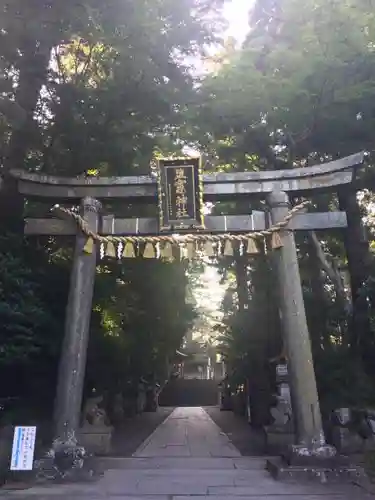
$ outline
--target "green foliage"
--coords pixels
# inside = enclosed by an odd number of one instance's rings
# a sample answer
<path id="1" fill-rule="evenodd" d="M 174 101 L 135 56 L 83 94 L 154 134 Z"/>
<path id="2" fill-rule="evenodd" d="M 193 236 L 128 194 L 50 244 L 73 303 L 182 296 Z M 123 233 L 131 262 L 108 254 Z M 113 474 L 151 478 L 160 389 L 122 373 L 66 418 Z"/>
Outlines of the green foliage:
<path id="1" fill-rule="evenodd" d="M 373 151 L 374 106 L 374 65 L 375 19 L 369 2 L 304 0 L 258 0 L 250 14 L 251 29 L 242 49 L 226 54 L 220 68 L 208 75 L 198 92 L 199 106 L 189 111 L 193 121 L 190 140 L 199 142 L 208 160 L 208 168 L 222 171 L 299 168 L 363 150 Z M 297 239 L 303 288 L 319 388 L 324 406 L 369 403 L 374 380 L 373 316 L 371 278 L 375 272 L 373 259 L 364 241 L 359 241 L 361 214 L 347 193 L 340 193 L 340 206 L 347 209 L 350 225 L 344 246 L 341 235 L 328 231 L 317 236 L 325 261 L 317 257 L 316 251 L 304 235 Z M 251 304 L 260 286 L 258 281 L 252 290 L 248 310 L 245 314 L 234 306 L 234 310 L 226 313 L 225 325 L 227 353 L 235 369 L 244 371 L 243 357 L 254 351 L 260 353 L 262 348 L 256 339 L 267 336 L 273 331 L 270 325 L 259 323 L 259 311 L 265 310 L 264 303 L 254 311 Z M 314 210 L 338 209 L 339 205 L 336 193 L 313 197 Z M 356 188 L 373 188 L 373 167 L 371 160 L 366 174 L 358 177 Z M 247 264 L 246 279 L 251 287 L 259 264 Z M 344 278 L 345 287 L 336 286 Z M 352 301 L 349 292 L 349 284 L 352 288 Z M 251 361 L 245 369 L 250 372 Z M 260 209 L 254 202 L 253 209 Z"/>
<path id="2" fill-rule="evenodd" d="M 241 169 L 250 166 L 247 157 L 256 155 L 258 167 L 277 168 L 302 165 L 307 161 L 333 156 L 342 156 L 365 148 L 372 150 L 373 108 L 372 104 L 375 90 L 373 74 L 374 53 L 373 48 L 374 18 L 366 5 L 332 0 L 328 2 L 284 0 L 272 3 L 269 9 L 259 1 L 253 12 L 254 29 L 250 33 L 242 50 L 234 54 L 228 63 L 223 65 L 219 72 L 208 77 L 201 91 L 202 105 L 197 113 L 206 132 L 209 146 L 210 142 L 219 156 L 219 163 L 236 163 Z"/>
<path id="3" fill-rule="evenodd" d="M 35 336 L 36 332 L 45 331 L 50 318 L 44 309 L 38 290 L 38 284 L 31 271 L 25 264 L 19 252 L 15 252 L 15 243 L 21 244 L 19 239 L 2 237 L 0 243 L 3 251 L 0 255 L 0 359 L 0 365 L 6 365 L 14 363 L 26 363 L 42 349 L 42 335 Z"/>
<path id="4" fill-rule="evenodd" d="M 362 366 L 360 360 L 353 359 L 352 353 L 347 348 L 339 347 L 332 347 L 331 349 L 321 352 L 315 365 L 316 376 L 319 382 L 319 393 L 322 410 L 327 416 L 331 410 L 341 407 L 346 407 L 359 408 L 368 406 L 373 407 L 375 400 L 373 393 L 373 381 L 365 374 Z"/>
<path id="5" fill-rule="evenodd" d="M 150 163 L 157 151 L 165 153 L 176 149 L 176 131 L 182 122 L 181 112 L 194 97 L 194 80 L 189 71 L 187 56 L 192 57 L 204 51 L 204 45 L 215 41 L 222 25 L 219 9 L 224 0 L 139 0 L 90 1 L 85 2 L 52 0 L 45 2 L 16 0 L 12 2 L 0 1 L 0 141 L 1 171 L 5 176 L 11 167 L 65 176 L 150 174 Z M 138 382 L 139 377 L 152 375 L 164 381 L 167 369 L 193 317 L 192 307 L 185 305 L 186 275 L 181 264 L 136 261 L 128 263 L 99 263 L 91 325 L 91 339 L 86 381 L 87 389 L 118 390 L 129 380 Z M 2 381 L 16 369 L 19 383 L 1 389 L 4 395 L 38 394 L 50 407 L 54 397 L 57 367 L 65 317 L 73 241 L 60 238 L 29 238 L 27 244 L 17 234 L 15 244 L 11 246 L 12 237 L 5 237 L 0 249 L 0 320 L 1 326 L 0 370 Z M 21 209 L 12 202 L 12 190 L 3 188 L 0 197 L 0 226 L 20 229 Z M 119 206 L 106 204 L 103 211 L 135 215 L 135 207 L 123 203 Z M 27 211 L 35 215 L 47 212 L 50 207 L 27 202 Z M 143 215 L 155 214 L 145 206 Z"/>
<path id="6" fill-rule="evenodd" d="M 25 119 L 20 124 L 9 145 L 8 162 L 21 168 L 25 159 L 29 168 L 67 175 L 77 175 L 93 168 L 104 174 L 147 171 L 157 134 L 180 123 L 179 111 L 191 100 L 193 81 L 184 58 L 203 50 L 203 45 L 215 40 L 215 32 L 221 25 L 218 10 L 224 0 L 185 0 L 181 2 L 141 0 L 135 3 L 129 0 L 117 0 L 109 2 L 89 1 L 84 4 L 75 1 L 61 2 L 55 0 L 48 2 L 4 2 L 0 4 L 2 37 L 0 56 L 4 64 L 4 80 L 8 85 L 9 97 L 25 114 Z M 3 138 L 6 143 L 10 129 L 5 129 Z M 17 79 L 21 84 L 16 88 L 11 86 Z"/>
<path id="7" fill-rule="evenodd" d="M 151 374 L 162 383 L 167 376 L 168 366 L 182 342 L 184 336 L 194 317 L 192 306 L 185 303 L 185 289 L 187 282 L 184 268 L 181 263 L 173 263 L 135 259 L 122 266 L 108 264 L 108 272 L 103 279 L 97 279 L 94 331 L 91 339 L 88 377 L 92 386 L 112 391 L 116 388 L 123 387 L 127 381 L 138 381 L 140 377 Z M 111 289 L 110 297 L 107 293 Z"/>

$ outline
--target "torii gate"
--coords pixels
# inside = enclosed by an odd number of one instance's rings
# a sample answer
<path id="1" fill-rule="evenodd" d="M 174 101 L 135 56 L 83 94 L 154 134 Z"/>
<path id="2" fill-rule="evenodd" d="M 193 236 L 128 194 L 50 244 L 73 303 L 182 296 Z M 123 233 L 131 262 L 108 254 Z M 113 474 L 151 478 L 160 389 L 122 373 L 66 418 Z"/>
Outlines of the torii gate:
<path id="1" fill-rule="evenodd" d="M 80 227 L 68 211 L 60 210 L 58 214 L 64 218 L 32 218 L 25 221 L 25 235 L 76 235 L 76 245 L 72 269 L 66 318 L 65 335 L 61 356 L 55 413 L 56 421 L 56 437 L 64 441 L 78 430 L 81 406 L 97 255 L 94 245 L 96 235 L 103 240 L 107 236 L 124 241 L 123 256 L 132 256 L 134 250 L 125 245 L 133 236 L 144 242 L 154 241 L 152 235 L 164 235 L 166 241 L 175 242 L 168 234 L 179 232 L 192 234 L 193 241 L 212 235 L 223 241 L 250 233 L 264 235 L 278 225 L 280 237 L 275 243 L 275 268 L 279 294 L 279 307 L 290 376 L 291 392 L 296 423 L 296 443 L 290 451 L 290 464 L 294 457 L 331 458 L 335 453 L 334 448 L 326 445 L 323 429 L 306 318 L 294 235 L 294 231 L 346 228 L 346 212 L 338 212 L 290 214 L 288 194 L 307 197 L 315 192 L 333 189 L 352 182 L 354 169 L 364 162 L 364 153 L 357 154 L 327 163 L 305 168 L 273 171 L 207 174 L 200 177 L 199 166 L 194 159 L 161 162 L 161 175 L 159 179 L 146 176 L 87 178 L 83 179 L 56 177 L 13 170 L 12 175 L 17 181 L 19 193 L 26 197 L 47 201 L 81 203 Z M 203 201 L 250 199 L 255 197 L 265 199 L 271 216 L 261 211 L 249 214 L 224 216 L 206 216 L 203 223 L 201 210 Z M 159 218 L 116 218 L 112 216 L 100 216 L 101 200 L 118 199 L 140 203 L 159 203 Z M 112 245 L 107 254 L 115 256 L 117 251 Z M 178 177 L 187 179 L 185 183 L 178 182 Z M 189 241 L 189 237 L 182 236 L 182 241 Z"/>

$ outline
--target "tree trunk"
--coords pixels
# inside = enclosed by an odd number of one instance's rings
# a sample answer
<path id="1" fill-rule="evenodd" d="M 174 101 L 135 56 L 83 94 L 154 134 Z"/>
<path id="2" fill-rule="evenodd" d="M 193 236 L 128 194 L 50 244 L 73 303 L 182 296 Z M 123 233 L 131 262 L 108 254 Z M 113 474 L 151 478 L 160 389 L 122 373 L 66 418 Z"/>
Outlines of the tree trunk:
<path id="1" fill-rule="evenodd" d="M 270 407 L 273 391 L 270 358 L 280 352 L 281 342 L 277 297 L 275 296 L 271 273 L 269 257 L 263 254 L 256 257 L 251 273 L 252 289 L 252 296 L 250 304 L 251 320 L 256 327 L 252 329 L 252 347 L 250 355 L 249 391 L 252 425 L 257 427 L 269 424 L 270 414 Z"/>
<path id="2" fill-rule="evenodd" d="M 348 299 L 345 290 L 344 284 L 339 272 L 332 266 L 328 260 L 316 235 L 315 231 L 309 231 L 309 238 L 312 244 L 311 248 L 315 255 L 314 255 L 321 268 L 327 275 L 335 288 L 336 295 L 336 299 L 346 311 L 348 307 Z"/>
<path id="3" fill-rule="evenodd" d="M 322 301 L 319 307 L 322 311 L 322 314 L 317 316 L 321 320 L 324 316 L 323 312 L 327 309 L 327 302 L 325 298 L 324 283 L 321 278 L 321 269 L 327 275 L 335 289 L 335 300 L 338 311 L 340 311 L 339 322 L 340 329 L 342 337 L 346 336 L 347 330 L 347 320 L 352 311 L 351 305 L 345 289 L 344 282 L 339 270 L 334 265 L 330 263 L 325 253 L 315 232 L 309 232 L 310 250 L 310 258 L 314 271 L 312 277 L 311 283 L 320 283 L 315 292 L 313 291 L 315 299 Z M 325 325 L 322 325 L 321 334 L 324 335 Z M 327 339 L 321 339 L 324 341 Z"/>
<path id="4" fill-rule="evenodd" d="M 340 209 L 346 211 L 347 217 L 347 228 L 345 232 L 344 241 L 347 255 L 350 278 L 352 302 L 352 316 L 350 326 L 350 344 L 354 354 L 360 354 L 365 363 L 367 368 L 374 372 L 373 361 L 373 357 L 375 345 L 372 338 L 369 314 L 369 308 L 365 292 L 364 285 L 369 275 L 369 270 L 371 259 L 368 242 L 365 236 L 362 221 L 362 215 L 356 197 L 356 190 L 350 189 L 340 191 L 339 196 Z"/>
<path id="5" fill-rule="evenodd" d="M 318 256 L 318 249 L 316 243 L 318 243 L 319 248 L 322 252 L 319 241 L 309 234 L 307 241 L 308 263 L 308 283 L 311 289 L 311 295 L 314 305 L 313 307 L 307 307 L 306 310 L 309 327 L 311 341 L 314 354 L 322 349 L 322 345 L 326 344 L 327 324 L 327 299 L 324 284 L 325 286 L 324 278 L 322 274 L 322 264 Z M 319 314 L 315 314 L 317 310 L 319 310 Z"/>

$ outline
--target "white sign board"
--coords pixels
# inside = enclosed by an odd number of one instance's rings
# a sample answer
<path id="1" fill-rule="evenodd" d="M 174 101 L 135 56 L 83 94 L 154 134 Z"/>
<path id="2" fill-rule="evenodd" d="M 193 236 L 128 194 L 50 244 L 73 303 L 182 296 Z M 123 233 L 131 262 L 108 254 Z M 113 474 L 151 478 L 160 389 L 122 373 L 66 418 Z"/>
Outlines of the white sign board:
<path id="1" fill-rule="evenodd" d="M 276 372 L 277 376 L 281 377 L 289 375 L 288 374 L 288 368 L 286 364 L 278 364 L 276 367 Z"/>
<path id="2" fill-rule="evenodd" d="M 15 471 L 29 471 L 33 469 L 34 452 L 36 436 L 36 426 L 15 426 L 12 450 L 10 470 Z"/>

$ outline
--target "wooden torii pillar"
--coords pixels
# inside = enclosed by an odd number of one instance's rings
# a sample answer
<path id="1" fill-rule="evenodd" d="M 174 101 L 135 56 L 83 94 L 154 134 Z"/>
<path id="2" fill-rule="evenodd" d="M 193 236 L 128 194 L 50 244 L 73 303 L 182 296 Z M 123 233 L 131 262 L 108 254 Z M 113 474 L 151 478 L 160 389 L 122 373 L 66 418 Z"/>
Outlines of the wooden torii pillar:
<path id="1" fill-rule="evenodd" d="M 296 417 L 296 443 L 290 452 L 293 457 L 330 458 L 336 453 L 332 447 L 326 446 L 322 423 L 299 272 L 296 249 L 293 232 L 303 230 L 342 229 L 346 227 L 346 212 L 328 212 L 324 213 L 305 213 L 295 215 L 281 234 L 283 245 L 277 252 L 277 281 L 279 285 L 280 306 L 286 352 L 289 362 L 291 389 L 294 413 Z M 82 394 L 96 260 L 95 252 L 90 255 L 84 254 L 82 235 L 73 221 L 47 218 L 34 218 L 25 220 L 25 235 L 76 235 L 77 240 L 72 273 L 66 320 L 65 337 L 61 358 L 56 407 L 56 437 L 65 441 L 77 431 Z M 112 216 L 99 217 L 100 203 L 96 200 L 117 199 L 157 204 L 157 181 L 151 177 L 120 177 L 75 179 L 54 177 L 17 171 L 13 171 L 12 176 L 17 179 L 19 192 L 26 197 L 49 200 L 52 205 L 61 200 L 81 203 L 83 216 L 94 233 L 99 227 L 101 235 L 145 235 L 156 234 L 158 230 L 158 220 L 151 218 L 116 218 Z M 232 200 L 255 197 L 267 198 L 273 224 L 283 220 L 288 211 L 288 193 L 298 197 L 352 183 L 354 167 L 363 164 L 364 154 L 359 153 L 348 157 L 328 163 L 305 168 L 275 171 L 207 174 L 203 178 L 203 188 L 204 201 Z M 209 216 L 205 218 L 206 232 L 211 233 L 239 233 L 265 230 L 268 224 L 268 215 L 260 211 L 249 214 L 225 216 Z"/>

